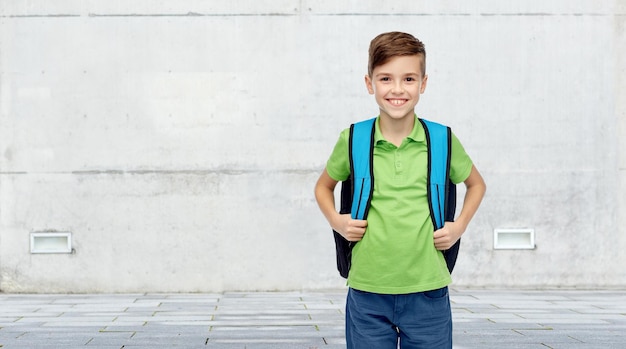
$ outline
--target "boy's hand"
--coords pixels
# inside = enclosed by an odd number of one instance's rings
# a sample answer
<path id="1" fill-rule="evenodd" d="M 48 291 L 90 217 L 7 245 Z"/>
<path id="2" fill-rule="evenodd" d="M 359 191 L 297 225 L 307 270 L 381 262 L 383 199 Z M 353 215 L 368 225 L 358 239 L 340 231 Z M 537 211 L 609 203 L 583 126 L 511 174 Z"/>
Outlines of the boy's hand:
<path id="1" fill-rule="evenodd" d="M 434 232 L 434 244 L 436 249 L 443 251 L 447 250 L 453 246 L 456 242 L 460 238 L 464 231 L 460 225 L 454 222 L 445 222 L 444 227 Z"/>
<path id="2" fill-rule="evenodd" d="M 463 200 L 463 206 L 461 212 L 454 222 L 445 222 L 444 227 L 434 232 L 434 244 L 437 250 L 447 250 L 453 246 L 460 238 L 478 208 L 485 193 L 486 187 L 485 182 L 475 166 L 473 165 L 469 176 L 464 182 L 467 188 L 465 196 Z"/>
<path id="3" fill-rule="evenodd" d="M 341 234 L 346 240 L 354 242 L 359 241 L 363 238 L 367 225 L 367 220 L 358 220 L 352 219 L 350 214 L 343 214 L 339 215 L 336 223 L 333 227 L 333 229 Z"/>

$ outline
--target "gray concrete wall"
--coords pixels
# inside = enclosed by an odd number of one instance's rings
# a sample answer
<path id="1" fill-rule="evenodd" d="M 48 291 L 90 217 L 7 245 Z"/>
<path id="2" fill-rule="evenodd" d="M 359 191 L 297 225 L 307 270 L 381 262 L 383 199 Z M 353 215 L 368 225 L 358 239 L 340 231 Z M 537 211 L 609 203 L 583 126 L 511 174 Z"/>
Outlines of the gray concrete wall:
<path id="1" fill-rule="evenodd" d="M 426 43 L 429 86 L 418 107 L 418 115 L 451 125 L 489 184 L 484 203 L 465 236 L 454 284 L 481 287 L 625 287 L 626 145 L 625 6 L 622 1 L 466 2 L 326 1 L 299 0 L 214 2 L 194 1 L 5 1 L 0 2 L 0 289 L 7 292 L 144 292 L 311 289 L 343 286 L 335 270 L 332 234 L 313 200 L 313 186 L 341 129 L 355 121 L 376 115 L 376 104 L 363 85 L 369 41 L 380 32 L 394 30 L 410 31 Z M 74 254 L 30 254 L 29 233 L 38 231 L 72 231 Z M 493 250 L 494 228 L 535 228 L 537 247 L 533 250 Z"/>

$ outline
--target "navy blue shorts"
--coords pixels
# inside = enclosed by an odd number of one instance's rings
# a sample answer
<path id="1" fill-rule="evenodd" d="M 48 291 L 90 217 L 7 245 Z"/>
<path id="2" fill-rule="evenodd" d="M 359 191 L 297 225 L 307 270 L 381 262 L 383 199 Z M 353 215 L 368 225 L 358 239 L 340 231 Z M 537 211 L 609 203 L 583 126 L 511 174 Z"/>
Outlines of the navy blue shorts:
<path id="1" fill-rule="evenodd" d="M 448 349 L 452 349 L 452 321 L 448 287 L 435 290 L 410 294 L 392 295 L 378 294 L 361 291 L 350 288 L 348 292 L 346 307 L 346 336 L 347 348 L 352 349 Z"/>

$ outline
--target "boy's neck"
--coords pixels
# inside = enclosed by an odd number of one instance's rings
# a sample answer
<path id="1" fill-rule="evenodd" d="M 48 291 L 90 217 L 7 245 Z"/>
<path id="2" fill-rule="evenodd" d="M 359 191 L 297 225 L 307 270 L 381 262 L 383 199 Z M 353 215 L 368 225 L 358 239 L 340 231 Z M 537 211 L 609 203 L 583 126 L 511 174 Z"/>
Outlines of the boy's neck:
<path id="1" fill-rule="evenodd" d="M 405 117 L 398 119 L 394 119 L 387 116 L 380 114 L 380 129 L 383 136 L 386 140 L 399 147 L 407 136 L 412 132 L 416 118 L 414 114 L 410 116 Z"/>

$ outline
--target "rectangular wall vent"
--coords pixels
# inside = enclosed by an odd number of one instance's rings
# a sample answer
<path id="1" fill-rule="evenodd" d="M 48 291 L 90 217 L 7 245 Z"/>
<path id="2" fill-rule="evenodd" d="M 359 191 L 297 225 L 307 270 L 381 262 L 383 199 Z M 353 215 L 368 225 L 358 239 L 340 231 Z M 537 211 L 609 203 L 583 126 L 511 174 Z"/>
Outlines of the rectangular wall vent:
<path id="1" fill-rule="evenodd" d="M 71 232 L 30 232 L 30 251 L 32 254 L 45 253 L 72 253 Z"/>
<path id="2" fill-rule="evenodd" d="M 535 249 L 535 235 L 534 229 L 526 228 L 520 229 L 494 229 L 494 249 Z"/>

